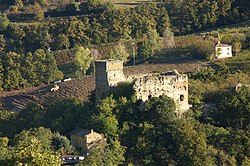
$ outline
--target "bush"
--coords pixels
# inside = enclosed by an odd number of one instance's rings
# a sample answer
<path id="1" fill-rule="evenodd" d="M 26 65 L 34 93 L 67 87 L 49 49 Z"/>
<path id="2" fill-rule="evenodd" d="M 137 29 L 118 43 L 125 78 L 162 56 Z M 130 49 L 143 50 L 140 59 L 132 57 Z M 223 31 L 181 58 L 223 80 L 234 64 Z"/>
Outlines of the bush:
<path id="1" fill-rule="evenodd" d="M 191 55 L 195 58 L 202 59 L 211 59 L 212 55 L 214 51 L 213 47 L 213 43 L 212 41 L 204 40 L 206 41 L 202 41 L 192 44 L 190 47 L 191 51 Z"/>

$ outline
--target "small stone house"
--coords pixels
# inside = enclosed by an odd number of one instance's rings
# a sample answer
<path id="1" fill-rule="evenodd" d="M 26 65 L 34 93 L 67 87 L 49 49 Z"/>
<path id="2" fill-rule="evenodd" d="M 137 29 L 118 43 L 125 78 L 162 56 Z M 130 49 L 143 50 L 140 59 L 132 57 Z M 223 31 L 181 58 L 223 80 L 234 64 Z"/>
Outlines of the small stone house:
<path id="1" fill-rule="evenodd" d="M 232 46 L 227 44 L 224 44 L 220 43 L 220 41 L 218 41 L 218 42 L 215 46 L 215 57 L 218 59 L 227 58 L 232 57 Z"/>
<path id="2" fill-rule="evenodd" d="M 97 143 L 105 139 L 101 136 L 103 135 L 94 131 L 92 130 L 94 129 L 88 130 L 83 129 L 79 128 L 77 128 L 68 133 L 70 135 L 70 139 L 71 143 L 75 148 L 79 148 L 80 149 L 84 152 L 89 152 L 87 151 L 96 145 L 96 143 Z"/>

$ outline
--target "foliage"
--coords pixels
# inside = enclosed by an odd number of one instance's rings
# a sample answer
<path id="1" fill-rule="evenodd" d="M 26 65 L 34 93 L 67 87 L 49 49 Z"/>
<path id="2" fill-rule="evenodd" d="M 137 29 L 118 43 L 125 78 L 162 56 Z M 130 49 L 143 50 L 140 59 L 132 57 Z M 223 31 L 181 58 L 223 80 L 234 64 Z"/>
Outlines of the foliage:
<path id="1" fill-rule="evenodd" d="M 211 59 L 212 55 L 214 51 L 213 47 L 213 42 L 206 40 L 205 41 L 201 41 L 193 44 L 189 47 L 191 47 L 191 54 L 192 54 L 194 58 L 203 59 Z"/>
<path id="2" fill-rule="evenodd" d="M 1 55 L 2 61 L 2 75 L 2 79 L 3 83 L 2 88 L 6 90 L 16 89 L 23 88 L 23 87 L 28 85 L 29 86 L 40 84 L 43 82 L 49 83 L 49 82 L 63 78 L 63 74 L 62 72 L 58 70 L 55 58 L 54 57 L 50 52 L 42 50 L 43 49 L 38 49 L 33 54 L 29 52 L 26 54 L 19 54 L 15 52 L 13 52 L 5 53 Z"/>
<path id="3" fill-rule="evenodd" d="M 123 45 L 119 43 L 120 44 L 113 46 L 115 47 L 111 49 L 107 54 L 108 54 L 107 57 L 107 58 L 112 59 L 116 59 L 120 60 L 125 63 L 128 61 L 129 53 L 127 53 L 127 52 L 124 45 Z"/>
<path id="4" fill-rule="evenodd" d="M 67 138 L 59 133 L 66 134 L 76 127 L 93 128 L 99 132 L 104 133 L 107 141 L 90 150 L 90 155 L 80 164 L 87 165 L 118 165 L 130 163 L 136 165 L 247 165 L 249 161 L 249 90 L 244 88 L 238 92 L 228 89 L 240 82 L 249 83 L 249 50 L 239 50 L 249 47 L 249 34 L 245 33 L 249 28 L 244 27 L 219 30 L 211 33 L 216 34 L 220 33 L 222 42 L 234 45 L 233 49 L 239 55 L 227 60 L 219 61 L 211 68 L 202 69 L 191 74 L 189 95 L 193 110 L 178 118 L 175 113 L 175 103 L 171 98 L 164 96 L 157 98 L 152 98 L 144 103 L 136 99 L 131 84 L 126 83 L 110 90 L 106 97 L 95 106 L 91 103 L 83 103 L 78 100 L 70 100 L 61 102 L 45 107 L 38 105 L 32 105 L 27 109 L 17 113 L 12 113 L 5 111 L 0 112 L 0 130 L 2 138 L 0 138 L 0 165 L 59 165 L 59 155 L 54 150 L 62 154 L 75 153 Z M 173 47 L 173 33 L 182 34 L 248 19 L 249 15 L 249 1 L 211 0 L 166 1 L 162 3 L 152 3 L 142 4 L 130 9 L 115 9 L 111 4 L 103 4 L 96 0 L 90 0 L 80 4 L 80 11 L 73 5 L 62 6 L 55 10 L 61 10 L 61 14 L 77 15 L 76 17 L 49 18 L 43 19 L 46 9 L 68 4 L 64 1 L 30 0 L 22 1 L 16 0 L 6 2 L 0 0 L 1 4 L 14 5 L 7 11 L 9 19 L 13 20 L 13 13 L 19 14 L 24 13 L 34 15 L 39 22 L 9 24 L 8 18 L 1 13 L 0 21 L 0 31 L 5 32 L 0 37 L 1 60 L 0 65 L 0 86 L 5 90 L 17 89 L 27 86 L 33 86 L 63 78 L 63 74 L 58 70 L 56 62 L 62 64 L 60 50 L 56 61 L 52 53 L 46 50 L 50 48 L 54 50 L 69 49 L 73 48 L 74 55 L 69 54 L 78 68 L 80 75 L 84 75 L 90 66 L 92 59 L 90 55 L 90 44 L 96 44 L 114 42 L 123 43 L 113 47 L 110 52 L 110 57 L 127 61 L 128 55 L 123 46 L 124 40 L 138 41 L 138 55 L 143 59 L 153 58 L 164 43 L 166 47 Z M 208 59 L 212 52 L 212 43 L 207 40 L 200 42 L 195 42 L 204 38 L 192 35 L 174 38 L 177 46 L 186 46 L 192 43 L 187 51 L 196 58 Z M 216 102 L 216 107 L 202 107 L 204 103 Z M 53 129 L 54 134 L 49 130 L 39 126 L 43 126 Z M 221 34 L 226 31 L 234 32 L 232 34 Z M 85 11 L 88 15 L 79 15 L 84 13 Z M 159 36 L 163 36 L 163 43 Z M 1 25 L 5 28 L 1 31 Z"/>
<path id="5" fill-rule="evenodd" d="M 59 154 L 52 151 L 51 148 L 51 144 L 52 134 L 50 130 L 42 127 L 38 128 L 28 130 L 24 130 L 19 134 L 16 135 L 13 146 L 8 146 L 8 140 L 5 136 L 0 139 L 1 145 L 1 155 L 5 156 L 1 156 L 1 160 L 0 163 L 2 163 L 5 165 L 57 165 L 59 166 L 61 163 Z"/>
<path id="6" fill-rule="evenodd" d="M 124 160 L 125 160 L 124 155 L 125 151 L 125 147 L 122 146 L 118 140 L 111 140 L 109 144 L 108 144 L 105 142 L 100 142 L 97 146 L 97 147 L 90 150 L 89 156 L 87 156 L 85 160 L 81 163 L 78 165 L 89 165 L 93 166 L 96 165 L 100 166 L 111 165 L 117 166 L 123 164 Z"/>
<path id="7" fill-rule="evenodd" d="M 247 20 L 250 16 L 248 10 L 243 10 L 244 6 L 249 5 L 247 1 L 238 2 L 230 0 L 223 1 L 219 0 L 201 0 L 203 1 L 197 0 L 188 0 L 186 1 L 165 1 L 164 7 L 166 8 L 169 13 L 171 23 L 172 23 L 173 30 L 179 34 L 194 32 L 198 30 L 213 27 L 220 25 L 230 24 L 232 22 L 239 22 L 243 20 Z"/>
<path id="8" fill-rule="evenodd" d="M 146 101 L 143 111 L 145 111 L 145 115 L 142 114 L 142 117 L 144 121 L 148 121 L 152 123 L 156 126 L 159 124 L 170 123 L 176 119 L 176 117 L 175 113 L 176 107 L 174 101 L 170 98 L 166 96 L 161 96 L 158 98 L 154 97 L 148 101 Z M 149 118 L 151 119 L 148 119 Z"/>
<path id="9" fill-rule="evenodd" d="M 75 50 L 75 64 L 78 68 L 79 72 L 79 76 L 83 75 L 84 76 L 86 75 L 86 71 L 88 70 L 90 66 L 92 61 L 91 52 L 88 48 L 78 47 L 76 47 Z"/>
<path id="10" fill-rule="evenodd" d="M 64 34 L 60 34 L 55 38 L 55 42 L 53 44 L 53 49 L 57 50 L 68 49 L 70 46 L 70 42 L 68 37 Z"/>
<path id="11" fill-rule="evenodd" d="M 150 30 L 146 35 L 146 36 L 145 40 L 137 45 L 138 47 L 138 56 L 139 56 L 143 59 L 153 58 L 156 51 L 158 51 L 161 47 L 161 41 L 159 41 L 159 36 L 157 32 L 155 31 L 157 30 Z"/>
<path id="12" fill-rule="evenodd" d="M 229 44 L 232 44 L 236 42 L 244 42 L 246 39 L 246 37 L 244 33 L 233 33 L 231 34 L 223 35 L 223 38 L 222 36 L 221 42 Z"/>
<path id="13" fill-rule="evenodd" d="M 42 21 L 44 18 L 44 12 L 41 7 L 38 3 L 35 3 L 34 7 L 36 10 L 35 14 L 34 19 L 38 21 Z"/>
<path id="14" fill-rule="evenodd" d="M 73 154 L 75 152 L 75 148 L 70 144 L 70 142 L 67 137 L 62 135 L 58 132 L 55 132 L 53 135 L 53 142 L 52 144 L 54 145 L 54 149 L 61 154 Z"/>
<path id="15" fill-rule="evenodd" d="M 224 127 L 232 127 L 236 128 L 241 129 L 247 128 L 250 124 L 248 116 L 249 117 L 250 116 L 249 112 L 250 112 L 249 108 L 250 90 L 247 88 L 243 88 L 239 91 L 232 90 L 224 94 L 222 94 L 221 98 L 218 102 L 218 111 L 214 112 L 214 115 L 211 115 L 217 124 Z"/>
<path id="16" fill-rule="evenodd" d="M 11 152 L 9 151 L 11 151 L 8 147 L 9 139 L 6 137 L 0 137 L 0 149 L 1 147 L 0 156 L 0 164 L 2 165 L 6 165 L 9 163 L 6 161 L 10 160 L 11 156 Z"/>
<path id="17" fill-rule="evenodd" d="M 241 50 L 242 45 L 241 42 L 234 42 L 232 46 L 232 49 L 235 54 L 238 54 Z"/>
<path id="18" fill-rule="evenodd" d="M 95 123 L 97 129 L 101 131 L 108 137 L 117 137 L 118 131 L 118 121 L 116 117 L 113 113 L 114 110 L 113 110 L 117 105 L 116 101 L 114 100 L 112 96 L 111 96 L 102 100 L 97 109 L 98 109 L 98 113 L 95 115 L 93 117 L 94 125 Z"/>
<path id="19" fill-rule="evenodd" d="M 18 144 L 13 148 L 15 148 L 15 152 L 13 156 L 13 163 L 15 164 L 34 165 L 60 165 L 61 163 L 59 154 L 56 154 L 50 150 L 44 150 L 42 145 L 40 141 L 37 137 L 33 136 L 30 136 L 28 141 L 23 140 L 19 140 Z"/>
<path id="20" fill-rule="evenodd" d="M 7 28 L 10 22 L 7 16 L 4 14 L 0 12 L 0 33 L 2 33 L 7 30 Z"/>
<path id="21" fill-rule="evenodd" d="M 86 23 L 74 17 L 72 17 L 69 23 L 69 28 L 68 26 L 67 32 L 66 32 L 72 46 L 78 46 L 82 44 L 88 44 L 89 42 L 89 38 L 86 33 L 87 28 L 88 24 L 88 20 L 84 20 L 86 21 Z"/>
<path id="22" fill-rule="evenodd" d="M 28 130 L 24 130 L 20 133 L 16 135 L 14 140 L 16 145 L 24 144 L 28 144 L 31 140 L 33 138 L 31 138 L 32 136 L 36 137 L 39 141 L 40 147 L 41 148 L 45 150 L 49 150 L 51 147 L 52 140 L 53 136 L 52 132 L 50 130 L 43 127 L 39 127 L 39 128 L 30 129 Z"/>
<path id="23" fill-rule="evenodd" d="M 107 34 L 108 40 L 108 41 L 112 42 L 117 41 L 120 39 L 130 39 L 130 37 L 131 29 L 129 24 L 130 22 L 129 14 L 128 11 L 119 10 L 110 8 L 107 8 L 101 15 L 100 20 L 99 20 L 102 26 L 105 30 L 105 31 L 110 32 Z"/>
<path id="24" fill-rule="evenodd" d="M 87 16 L 60 18 L 60 22 L 56 19 L 49 19 L 39 23 L 29 24 L 24 24 L 20 27 L 18 23 L 14 25 L 10 24 L 9 29 L 7 34 L 11 41 L 9 51 L 21 52 L 23 53 L 28 51 L 33 52 L 37 49 L 47 49 L 50 47 L 54 50 L 68 48 L 72 48 L 78 45 L 98 44 L 102 43 L 113 42 L 135 38 L 141 38 L 151 30 L 156 30 L 162 37 L 164 31 L 170 27 L 169 19 L 167 11 L 163 8 L 158 7 L 155 3 L 144 4 L 139 6 L 134 9 L 115 9 L 108 4 L 100 5 L 99 1 L 91 1 L 83 2 L 80 6 L 80 8 L 89 8 L 87 10 L 100 13 L 100 16 L 91 16 L 91 19 Z M 37 5 L 37 9 L 26 9 L 29 14 L 31 10 L 35 12 L 37 19 L 42 19 L 42 12 L 40 12 L 41 3 L 36 3 L 33 5 Z"/>

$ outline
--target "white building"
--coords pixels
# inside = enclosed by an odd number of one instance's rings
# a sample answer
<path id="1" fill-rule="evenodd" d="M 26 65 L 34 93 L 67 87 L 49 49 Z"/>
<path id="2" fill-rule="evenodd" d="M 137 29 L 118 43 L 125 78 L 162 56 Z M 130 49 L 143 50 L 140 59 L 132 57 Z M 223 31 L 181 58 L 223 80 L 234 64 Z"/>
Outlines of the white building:
<path id="1" fill-rule="evenodd" d="M 223 44 L 218 41 L 218 42 L 215 46 L 215 56 L 218 60 L 219 59 L 225 58 L 232 57 L 232 46 L 227 44 Z"/>

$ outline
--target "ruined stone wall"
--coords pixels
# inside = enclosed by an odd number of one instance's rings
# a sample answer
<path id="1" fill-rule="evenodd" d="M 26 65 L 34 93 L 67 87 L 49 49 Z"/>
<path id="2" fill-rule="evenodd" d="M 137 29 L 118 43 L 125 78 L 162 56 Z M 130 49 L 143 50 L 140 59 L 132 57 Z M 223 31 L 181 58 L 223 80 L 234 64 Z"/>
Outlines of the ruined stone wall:
<path id="1" fill-rule="evenodd" d="M 121 61 L 115 60 L 101 60 L 96 62 L 96 100 L 98 101 L 103 95 L 105 93 L 110 89 L 110 87 L 116 86 L 120 82 L 126 81 L 135 82 L 133 87 L 136 92 L 137 98 L 143 101 L 147 100 L 151 97 L 158 97 L 161 95 L 165 95 L 171 97 L 175 102 L 178 110 L 180 114 L 185 111 L 189 109 L 188 98 L 188 77 L 184 74 L 179 74 L 175 69 L 174 71 L 162 74 L 152 74 L 144 75 L 146 74 L 138 75 L 130 75 L 125 77 L 123 73 L 123 66 Z"/>
<path id="2" fill-rule="evenodd" d="M 142 77 L 135 80 L 134 85 L 133 87 L 136 92 L 136 94 L 137 98 L 143 100 L 141 101 L 145 101 L 147 100 L 151 97 L 158 97 L 162 95 L 165 95 L 174 99 L 178 111 L 182 111 L 178 113 L 181 113 L 189 109 L 188 98 L 188 79 L 187 75 L 180 74 L 177 72 L 173 74 L 167 74 L 169 73 L 163 74 L 155 74 Z"/>

